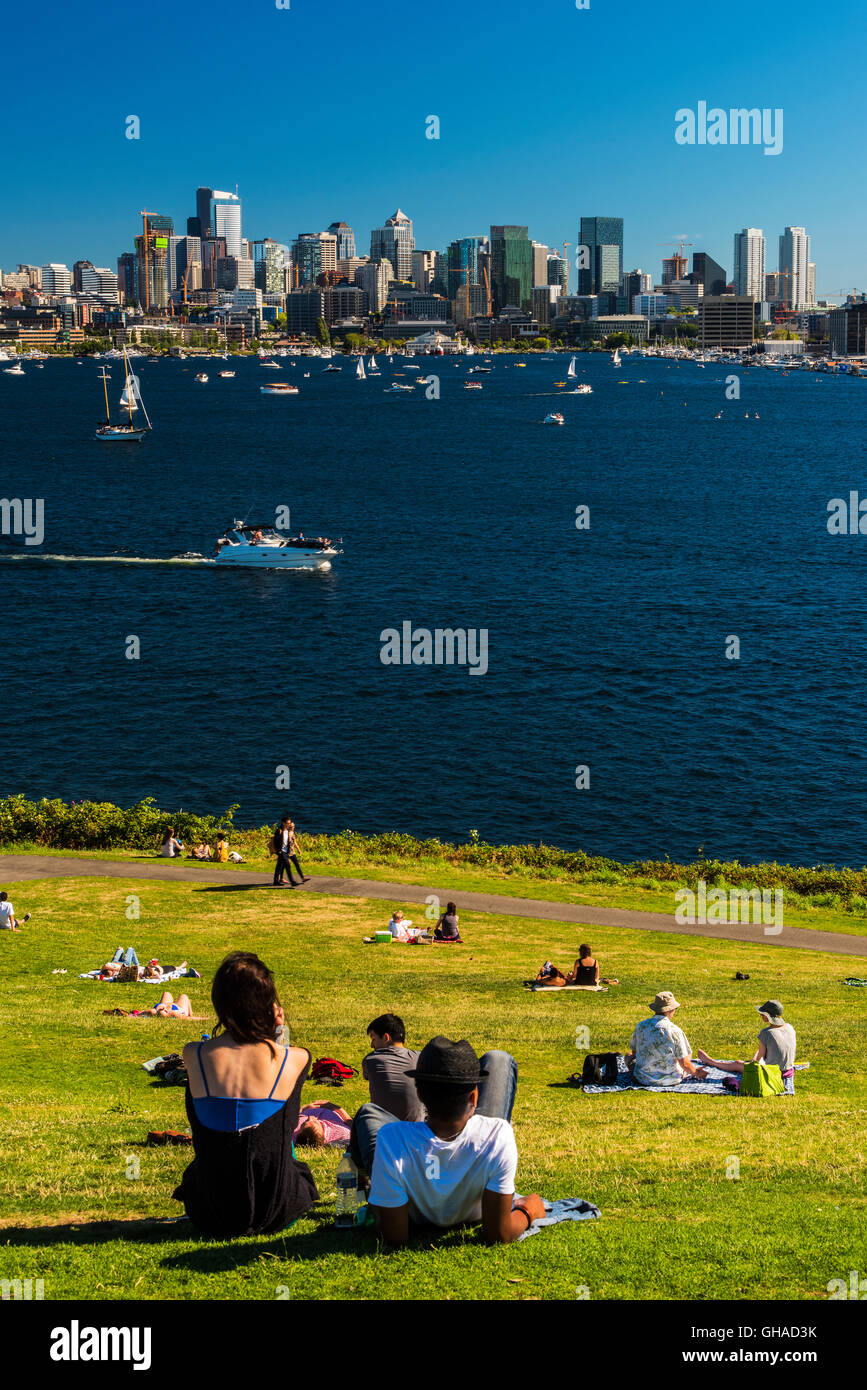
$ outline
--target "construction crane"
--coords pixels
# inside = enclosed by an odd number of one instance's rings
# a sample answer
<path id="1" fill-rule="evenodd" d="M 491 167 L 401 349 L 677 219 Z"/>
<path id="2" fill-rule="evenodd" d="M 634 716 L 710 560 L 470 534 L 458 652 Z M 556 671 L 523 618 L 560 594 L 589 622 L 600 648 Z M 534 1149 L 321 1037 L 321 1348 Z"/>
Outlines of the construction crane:
<path id="1" fill-rule="evenodd" d="M 657 246 L 669 248 L 673 247 L 674 255 L 668 259 L 675 259 L 675 268 L 677 272 L 675 279 L 682 279 L 688 263 L 688 259 L 683 255 L 684 247 L 691 248 L 694 244 L 686 241 L 682 236 L 678 242 L 669 242 L 657 243 Z M 677 249 L 678 243 L 680 248 L 679 254 Z"/>

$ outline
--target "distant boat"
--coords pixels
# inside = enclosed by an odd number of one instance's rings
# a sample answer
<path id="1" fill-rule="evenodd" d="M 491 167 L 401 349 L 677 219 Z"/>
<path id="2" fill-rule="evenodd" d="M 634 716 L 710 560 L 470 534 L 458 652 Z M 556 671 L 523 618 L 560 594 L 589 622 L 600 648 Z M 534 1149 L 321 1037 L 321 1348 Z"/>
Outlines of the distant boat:
<path id="1" fill-rule="evenodd" d="M 207 373 L 199 373 L 195 375 L 195 381 L 202 383 L 207 383 L 209 379 Z"/>
<path id="2" fill-rule="evenodd" d="M 475 381 L 466 380 L 464 384 L 464 390 L 482 390 L 482 383 Z"/>
<path id="3" fill-rule="evenodd" d="M 618 368 L 621 364 L 621 358 L 620 351 L 619 347 L 614 350 L 612 358 L 612 365 Z"/>
<path id="4" fill-rule="evenodd" d="M 357 363 L 355 375 L 357 379 L 366 380 L 366 375 L 363 358 L 359 356 Z"/>
<path id="5" fill-rule="evenodd" d="M 234 378 L 235 372 L 231 370 L 223 370 L 218 373 L 221 378 Z"/>
<path id="6" fill-rule="evenodd" d="M 380 370 L 376 361 L 374 354 L 371 354 L 368 364 L 367 372 L 374 374 L 378 374 Z"/>
<path id="7" fill-rule="evenodd" d="M 3 369 L 5 374 L 20 376 L 26 375 L 25 374 L 20 362 L 16 362 L 14 366 Z"/>
<path id="8" fill-rule="evenodd" d="M 299 388 L 289 383 L 282 382 L 263 384 L 259 389 L 262 394 L 277 395 L 294 395 L 299 393 Z"/>
<path id="9" fill-rule="evenodd" d="M 330 372 L 339 372 L 343 369 L 339 366 L 337 366 L 330 362 L 328 366 L 324 370 L 323 374 Z"/>
<path id="10" fill-rule="evenodd" d="M 571 359 L 567 372 L 567 377 L 573 378 L 577 375 L 576 366 L 576 358 L 574 355 Z"/>
<path id="11" fill-rule="evenodd" d="M 103 366 L 100 378 L 103 382 L 106 412 L 105 422 L 96 427 L 96 437 L 101 440 L 114 441 L 123 440 L 139 442 L 152 427 L 141 395 L 137 376 L 130 372 L 127 354 L 125 347 L 122 354 L 125 373 L 125 382 L 123 396 L 126 397 L 125 406 L 128 413 L 128 421 L 115 423 L 111 422 L 107 388 L 109 375 Z M 133 410 L 137 408 L 140 403 L 146 423 L 144 427 L 134 424 L 132 417 Z"/>

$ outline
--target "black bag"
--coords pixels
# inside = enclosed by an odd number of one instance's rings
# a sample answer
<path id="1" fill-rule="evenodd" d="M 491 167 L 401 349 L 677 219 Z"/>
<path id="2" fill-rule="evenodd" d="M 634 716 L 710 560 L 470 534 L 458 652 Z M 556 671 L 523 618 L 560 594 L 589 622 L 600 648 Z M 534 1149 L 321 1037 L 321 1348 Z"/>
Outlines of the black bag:
<path id="1" fill-rule="evenodd" d="M 588 1054 L 584 1060 L 582 1074 L 582 1085 L 601 1085 L 610 1086 L 616 1084 L 618 1075 L 618 1054 L 609 1052 L 597 1054 Z"/>

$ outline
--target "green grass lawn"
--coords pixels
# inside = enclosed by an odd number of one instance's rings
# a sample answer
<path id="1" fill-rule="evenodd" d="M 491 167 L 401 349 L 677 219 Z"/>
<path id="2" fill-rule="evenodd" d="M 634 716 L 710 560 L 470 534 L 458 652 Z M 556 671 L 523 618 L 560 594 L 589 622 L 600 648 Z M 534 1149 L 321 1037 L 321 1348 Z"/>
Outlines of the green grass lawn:
<path id="1" fill-rule="evenodd" d="M 4 1188 L 0 1218 L 0 1278 L 43 1278 L 46 1298 L 410 1298 L 571 1299 L 585 1286 L 591 1299 L 825 1299 L 828 1281 L 866 1268 L 864 1154 L 866 992 L 841 986 L 853 962 L 817 952 L 462 913 L 463 948 L 363 947 L 361 937 L 386 919 L 381 902 L 234 888 L 228 874 L 226 886 L 73 878 L 8 886 L 17 910 L 34 912 L 21 934 L 0 933 L 0 1025 L 5 1044 L 0 1086 Z M 514 1053 L 521 1072 L 513 1120 L 519 1148 L 519 1190 L 592 1199 L 604 1211 L 601 1221 L 558 1226 L 514 1247 L 487 1249 L 476 1231 L 459 1231 L 397 1253 L 380 1253 L 370 1232 L 337 1233 L 332 1222 L 337 1151 L 315 1152 L 310 1160 L 323 1200 L 285 1235 L 226 1242 L 198 1240 L 170 1196 L 191 1151 L 145 1147 L 148 1129 L 186 1128 L 182 1089 L 154 1085 L 139 1064 L 210 1030 L 209 978 L 226 951 L 240 946 L 257 950 L 275 971 L 295 1044 L 357 1064 L 366 1049 L 364 1027 L 379 1011 L 398 1011 L 417 1045 L 439 1032 Z M 797 1097 L 772 1101 L 639 1093 L 592 1097 L 557 1085 L 581 1064 L 575 1028 L 588 1026 L 592 1050 L 625 1050 L 634 1025 L 660 988 L 671 988 L 684 1005 L 678 1017 L 692 1044 L 724 1056 L 751 1056 L 760 1021 L 753 1006 L 768 996 L 782 998 L 811 1069 L 797 1077 Z M 186 957 L 204 977 L 183 983 L 205 1024 L 110 1018 L 101 1010 L 155 999 L 160 990 L 79 981 L 76 976 L 130 943 L 169 964 Z M 606 994 L 528 994 L 519 984 L 547 957 L 569 965 L 587 936 L 604 967 L 622 982 Z M 367 1096 L 357 1079 L 340 1091 L 307 1086 L 304 1098 L 336 1097 L 351 1113 Z M 140 921 L 127 920 L 131 894 L 139 900 Z M 733 981 L 736 969 L 751 973 L 748 984 Z"/>

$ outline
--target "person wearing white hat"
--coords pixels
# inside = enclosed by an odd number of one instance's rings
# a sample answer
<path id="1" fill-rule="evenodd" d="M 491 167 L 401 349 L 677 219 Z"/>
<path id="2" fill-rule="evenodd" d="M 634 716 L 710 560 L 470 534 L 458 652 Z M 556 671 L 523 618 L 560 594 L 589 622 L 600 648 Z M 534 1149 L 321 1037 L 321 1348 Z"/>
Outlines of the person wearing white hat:
<path id="1" fill-rule="evenodd" d="M 693 1064 L 691 1047 L 683 1031 L 672 1019 L 680 1005 L 671 991 L 660 991 L 651 1003 L 652 1015 L 638 1024 L 632 1036 L 628 1058 L 636 1082 L 641 1085 L 656 1087 L 673 1087 L 688 1079 L 702 1080 L 706 1078 L 707 1072 Z"/>
<path id="2" fill-rule="evenodd" d="M 793 1074 L 796 1049 L 796 1034 L 793 1026 L 783 1019 L 783 1004 L 777 1000 L 768 1000 L 756 1007 L 766 1025 L 758 1033 L 758 1047 L 751 1061 L 779 1066 L 783 1078 Z M 739 1074 L 743 1072 L 745 1063 L 741 1060 L 727 1061 L 713 1060 L 703 1049 L 698 1049 L 697 1056 L 700 1062 L 726 1072 Z"/>

